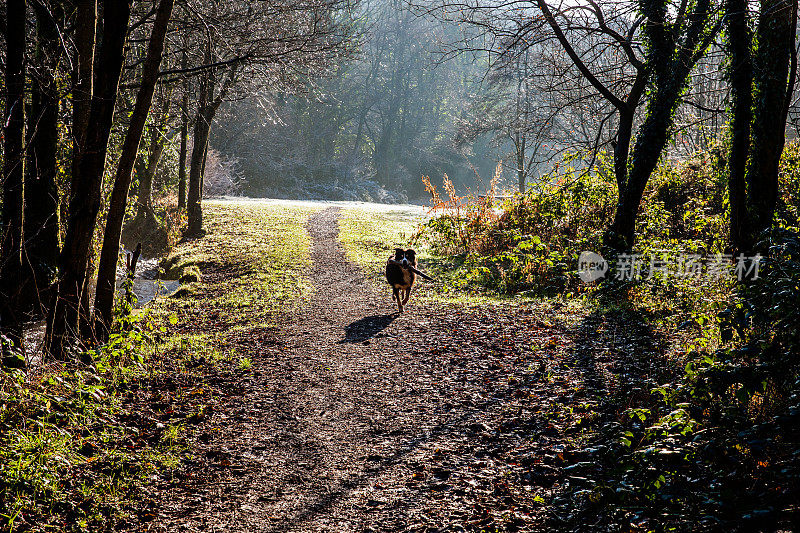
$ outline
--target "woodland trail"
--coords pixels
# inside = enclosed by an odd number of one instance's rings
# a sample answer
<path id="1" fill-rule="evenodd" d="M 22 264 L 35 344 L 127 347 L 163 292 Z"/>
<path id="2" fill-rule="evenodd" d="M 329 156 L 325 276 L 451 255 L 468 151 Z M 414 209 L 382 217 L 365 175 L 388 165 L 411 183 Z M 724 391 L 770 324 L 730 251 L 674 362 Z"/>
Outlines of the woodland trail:
<path id="1" fill-rule="evenodd" d="M 566 328 L 544 322 L 531 307 L 424 305 L 413 296 L 404 315 L 395 314 L 388 289 L 379 292 L 356 265 L 348 262 L 338 240 L 338 208 L 332 207 L 311 215 L 307 227 L 312 240 L 310 277 L 315 289 L 308 305 L 281 315 L 276 326 L 236 340 L 236 352 L 253 360 L 250 373 L 223 373 L 207 378 L 218 399 L 210 415 L 197 425 L 192 458 L 180 466 L 177 473 L 145 489 L 154 509 L 140 529 L 150 531 L 535 531 L 547 530 L 548 506 L 565 486 L 565 466 L 588 459 L 580 449 L 581 411 L 597 408 L 598 389 L 581 385 L 588 380 L 599 386 L 604 379 L 594 366 L 554 360 L 552 348 L 565 342 Z"/>

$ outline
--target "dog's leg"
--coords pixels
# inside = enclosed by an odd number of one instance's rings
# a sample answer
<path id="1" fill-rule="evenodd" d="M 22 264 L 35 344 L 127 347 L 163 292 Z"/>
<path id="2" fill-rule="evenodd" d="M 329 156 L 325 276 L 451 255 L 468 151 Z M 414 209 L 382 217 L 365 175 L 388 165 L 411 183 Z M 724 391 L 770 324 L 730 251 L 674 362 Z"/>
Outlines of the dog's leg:
<path id="1" fill-rule="evenodd" d="M 410 296 L 411 288 L 407 289 L 406 288 L 402 304 L 404 305 L 407 303 Z"/>
<path id="2" fill-rule="evenodd" d="M 398 308 L 400 313 L 404 312 L 403 311 L 403 307 L 402 300 L 400 292 L 401 290 L 398 288 L 393 288 L 392 300 L 397 302 Z"/>

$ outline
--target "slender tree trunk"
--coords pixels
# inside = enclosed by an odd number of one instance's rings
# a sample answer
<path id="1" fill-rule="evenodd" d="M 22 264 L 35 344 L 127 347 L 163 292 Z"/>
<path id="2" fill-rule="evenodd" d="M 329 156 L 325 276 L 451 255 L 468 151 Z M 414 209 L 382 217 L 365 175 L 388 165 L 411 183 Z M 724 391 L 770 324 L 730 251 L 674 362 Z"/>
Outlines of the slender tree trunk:
<path id="1" fill-rule="evenodd" d="M 358 153 L 360 152 L 360 146 L 362 141 L 363 135 L 363 129 L 365 125 L 366 119 L 370 108 L 365 105 L 363 110 L 359 117 L 359 119 L 356 136 L 353 146 L 352 150 L 349 157 L 350 165 L 354 164 Z"/>
<path id="2" fill-rule="evenodd" d="M 798 0 L 791 0 L 792 6 L 790 36 L 791 34 L 791 45 L 789 50 L 790 54 L 790 65 L 788 85 L 785 98 L 783 112 L 783 119 L 784 125 L 787 121 L 792 101 L 797 77 L 798 61 L 796 44 L 797 34 L 798 12 L 799 3 Z"/>
<path id="3" fill-rule="evenodd" d="M 95 47 L 97 24 L 97 0 L 76 0 L 76 16 L 75 39 L 77 54 L 73 76 L 73 117 L 72 124 L 73 143 L 72 176 L 77 175 L 81 156 L 84 149 L 93 92 Z"/>
<path id="4" fill-rule="evenodd" d="M 624 108 L 618 110 L 619 116 L 619 122 L 617 130 L 617 134 L 614 147 L 614 167 L 615 179 L 617 183 L 618 201 L 618 209 L 621 204 L 623 199 L 628 170 L 628 160 L 632 138 L 634 114 L 632 109 Z"/>
<path id="5" fill-rule="evenodd" d="M 64 17 L 61 4 L 56 2 L 50 14 L 35 3 L 38 40 L 35 55 L 37 64 L 45 66 L 32 80 L 31 93 L 31 112 L 28 118 L 28 130 L 31 134 L 31 146 L 25 186 L 25 239 L 23 257 L 27 271 L 32 272 L 32 281 L 25 297 L 38 314 L 45 315 L 49 304 L 42 300 L 53 280 L 58 265 L 59 241 L 59 199 L 56 181 L 57 170 L 58 124 L 60 99 L 54 73 L 60 61 L 61 51 L 56 22 Z"/>
<path id="6" fill-rule="evenodd" d="M 193 134 L 193 144 L 190 167 L 187 203 L 187 227 L 186 234 L 190 236 L 199 236 L 202 232 L 202 176 L 204 165 L 205 150 L 210 131 L 209 108 L 209 103 L 212 84 L 211 74 L 203 76 L 200 82 L 197 114 L 195 120 Z M 207 49 L 205 58 L 207 62 L 211 60 L 209 50 Z"/>
<path id="7" fill-rule="evenodd" d="M 25 126 L 24 107 L 25 67 L 24 62 L 26 13 L 25 0 L 6 0 L 6 48 L 5 85 L 6 93 L 3 144 L 3 185 L 2 238 L 0 245 L 0 326 L 4 335 L 14 342 L 15 346 L 20 347 L 22 339 L 22 310 L 19 305 L 23 262 L 22 255 L 24 208 L 24 156 Z"/>
<path id="8" fill-rule="evenodd" d="M 142 72 L 142 79 L 116 171 L 110 200 L 101 253 L 95 299 L 95 335 L 101 341 L 106 339 L 112 320 L 117 265 L 122 227 L 133 170 L 141 139 L 151 106 L 163 54 L 165 38 L 174 0 L 160 0 Z"/>
<path id="9" fill-rule="evenodd" d="M 761 233 L 772 226 L 778 194 L 778 175 L 780 159 L 785 141 L 785 124 L 782 111 L 786 97 L 791 48 L 794 44 L 792 17 L 794 11 L 791 0 L 762 0 L 757 32 L 757 47 L 754 69 L 753 100 L 754 118 L 751 131 L 751 149 L 745 177 L 748 206 L 748 233 L 746 245 L 751 251 Z"/>
<path id="10" fill-rule="evenodd" d="M 96 76 L 95 67 L 96 42 L 98 37 L 98 0 L 77 0 L 76 37 L 77 60 L 75 64 L 73 98 L 73 138 L 72 175 L 69 206 L 73 205 L 76 177 L 81 175 L 80 165 L 84 154 L 90 148 L 87 141 Z M 80 285 L 78 309 L 79 322 L 78 327 L 81 335 L 87 333 L 91 327 L 85 315 L 91 311 L 88 292 L 88 280 L 86 275 Z M 59 295 L 57 286 L 55 298 L 51 308 L 51 314 L 55 313 Z M 61 265 L 64 251 L 63 246 L 58 259 Z M 48 346 L 52 337 L 48 332 L 46 340 Z M 89 238 L 90 244 L 94 236 L 92 228 Z M 91 263 L 91 248 L 87 264 Z"/>
<path id="11" fill-rule="evenodd" d="M 193 136 L 193 147 L 190 168 L 187 207 L 188 222 L 187 235 L 196 236 L 202 234 L 202 209 L 201 204 L 210 130 L 216 112 L 222 100 L 222 95 L 213 102 L 202 106 L 198 112 L 195 122 Z"/>
<path id="12" fill-rule="evenodd" d="M 63 249 L 61 254 L 58 292 L 49 323 L 46 337 L 50 354 L 58 358 L 65 358 L 71 346 L 79 335 L 79 307 L 87 271 L 90 248 L 100 204 L 100 196 L 105 160 L 124 55 L 124 47 L 130 15 L 130 5 L 128 0 L 104 0 L 103 5 L 103 38 L 98 54 L 98 63 L 89 121 L 92 127 L 87 130 L 85 149 L 81 157 L 78 172 L 73 177 L 69 216 Z"/>
<path id="13" fill-rule="evenodd" d="M 200 186 L 200 195 L 202 200 L 202 198 L 205 190 L 204 186 L 204 182 L 207 165 L 208 158 L 209 140 L 209 136 L 207 136 L 206 139 L 203 154 L 203 160 L 201 173 Z"/>
<path id="14" fill-rule="evenodd" d="M 150 147 L 150 151 L 146 168 L 139 181 L 139 186 L 137 192 L 137 217 L 145 220 L 149 223 L 155 223 L 156 219 L 152 201 L 152 186 L 159 163 L 165 147 L 165 142 L 157 128 L 153 131 L 153 138 Z"/>
<path id="15" fill-rule="evenodd" d="M 183 210 L 186 206 L 186 193 L 187 177 L 186 172 L 187 156 L 189 119 L 188 115 L 189 91 L 188 80 L 184 82 L 181 109 L 181 128 L 180 137 L 179 176 L 178 203 L 178 208 Z"/>
<path id="16" fill-rule="evenodd" d="M 193 145 L 189 178 L 187 205 L 188 224 L 187 235 L 196 236 L 202 234 L 202 209 L 201 204 L 202 190 L 202 176 L 204 164 L 205 151 L 210 131 L 210 123 L 207 111 L 204 104 L 199 111 L 195 120 L 193 136 Z"/>
<path id="17" fill-rule="evenodd" d="M 632 153 L 630 166 L 624 190 L 611 227 L 612 239 L 611 246 L 621 251 L 631 249 L 634 243 L 636 218 L 647 183 L 656 166 L 666 144 L 673 121 L 674 110 L 688 74 L 688 68 L 679 68 L 673 65 L 671 69 L 667 68 L 668 74 L 664 73 L 662 81 L 657 83 L 648 105 L 648 112 L 638 134 Z"/>
<path id="18" fill-rule="evenodd" d="M 517 134 L 516 143 L 516 156 L 518 187 L 520 193 L 524 194 L 526 187 L 526 174 L 525 170 L 526 162 L 525 152 L 526 144 L 526 140 L 524 135 Z"/>
<path id="19" fill-rule="evenodd" d="M 750 126 L 752 119 L 752 104 L 751 87 L 752 79 L 751 38 L 747 20 L 747 0 L 727 0 L 725 4 L 728 37 L 727 41 L 730 58 L 729 75 L 731 91 L 731 110 L 730 129 L 731 143 L 728 161 L 728 192 L 730 207 L 730 240 L 735 250 L 743 250 L 747 247 L 746 238 L 747 219 L 746 204 L 745 175 L 750 143 Z"/>
<path id="20" fill-rule="evenodd" d="M 236 78 L 238 66 L 234 64 L 230 68 L 218 95 L 214 96 L 214 74 L 212 73 L 201 80 L 198 111 L 195 121 L 193 136 L 193 145 L 190 169 L 187 208 L 188 222 L 186 232 L 186 236 L 198 236 L 202 234 L 202 210 L 201 203 L 203 191 L 203 183 L 211 124 L 219 107 L 230 89 Z M 211 61 L 207 51 L 206 60 Z"/>
<path id="21" fill-rule="evenodd" d="M 136 220 L 148 227 L 153 227 L 157 225 L 156 217 L 152 203 L 152 186 L 166 143 L 162 129 L 169 110 L 170 100 L 170 93 L 164 95 L 161 109 L 154 117 L 154 122 L 151 132 L 151 139 L 149 145 L 149 152 L 146 163 L 140 175 L 137 191 L 137 207 Z"/>

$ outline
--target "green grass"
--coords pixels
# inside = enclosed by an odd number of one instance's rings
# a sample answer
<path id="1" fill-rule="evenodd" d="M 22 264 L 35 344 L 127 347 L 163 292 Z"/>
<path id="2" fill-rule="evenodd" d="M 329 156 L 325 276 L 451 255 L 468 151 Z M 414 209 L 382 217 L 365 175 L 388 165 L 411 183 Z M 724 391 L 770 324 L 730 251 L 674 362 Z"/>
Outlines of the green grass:
<path id="1" fill-rule="evenodd" d="M 385 283 L 383 274 L 387 258 L 393 254 L 395 247 L 413 247 L 416 251 L 421 270 L 436 279 L 434 284 L 421 279 L 416 286 L 416 298 L 459 305 L 504 305 L 517 302 L 540 302 L 542 298 L 532 298 L 524 294 L 505 295 L 484 291 L 467 291 L 456 287 L 456 282 L 463 274 L 461 268 L 462 258 L 445 256 L 434 253 L 426 241 L 417 237 L 420 227 L 428 217 L 402 209 L 388 209 L 384 211 L 369 209 L 350 208 L 341 211 L 339 222 L 339 240 L 345 250 L 348 260 L 359 265 L 373 284 L 383 289 Z M 563 297 L 549 300 L 568 302 Z"/>
<path id="2" fill-rule="evenodd" d="M 166 261 L 172 270 L 187 272 L 198 265 L 207 277 L 210 270 L 225 271 L 224 279 L 208 288 L 201 277 L 200 282 L 187 285 L 190 298 L 174 298 L 156 306 L 178 314 L 180 324 L 193 319 L 201 308 L 206 315 L 214 316 L 217 321 L 228 324 L 235 331 L 269 326 L 276 310 L 308 297 L 313 288 L 305 276 L 310 264 L 310 239 L 305 228 L 306 220 L 317 209 L 282 206 L 255 202 L 209 202 L 205 204 L 205 226 L 207 233 L 203 238 L 181 243 Z"/>
<path id="3" fill-rule="evenodd" d="M 123 419 L 125 397 L 133 385 L 152 376 L 153 368 L 146 354 L 159 327 L 143 316 L 128 333 L 113 335 L 107 347 L 90 352 L 93 364 L 76 368 L 59 365 L 42 366 L 28 374 L 18 370 L 0 372 L 0 531 L 32 530 L 85 531 L 108 530 L 127 515 L 126 506 L 136 498 L 137 488 L 153 475 L 177 463 L 175 441 L 161 443 L 149 436 L 146 429 L 134 426 Z"/>
<path id="4" fill-rule="evenodd" d="M 342 209 L 339 220 L 339 240 L 345 250 L 348 260 L 360 266 L 370 280 L 376 283 L 381 282 L 386 259 L 394 253 L 394 248 L 399 247 L 405 248 L 412 247 L 412 239 L 424 218 L 403 210 L 376 211 L 371 209 Z M 416 246 L 419 261 L 425 261 L 431 259 L 428 248 Z"/>
<path id="5" fill-rule="evenodd" d="M 205 237 L 179 244 L 170 258 L 173 269 L 203 272 L 199 280 L 183 285 L 180 296 L 156 300 L 149 309 L 136 311 L 126 320 L 126 332 L 113 335 L 108 345 L 89 353 L 93 362 L 87 366 L 48 365 L 24 372 L 0 369 L 0 531 L 100 531 L 127 528 L 122 521 L 140 521 L 135 515 L 155 506 L 139 488 L 180 465 L 181 458 L 193 453 L 187 444 L 187 434 L 215 402 L 214 389 L 203 382 L 212 370 L 240 373 L 249 371 L 252 361 L 237 354 L 232 334 L 272 324 L 275 311 L 284 306 L 297 304 L 313 290 L 305 274 L 310 265 L 309 244 L 305 223 L 314 209 L 245 202 L 239 203 L 207 202 L 205 206 Z M 182 414 L 160 423 L 150 417 L 139 418 L 138 408 L 155 405 L 173 405 Z M 173 384 L 170 389 L 163 384 L 169 379 Z"/>

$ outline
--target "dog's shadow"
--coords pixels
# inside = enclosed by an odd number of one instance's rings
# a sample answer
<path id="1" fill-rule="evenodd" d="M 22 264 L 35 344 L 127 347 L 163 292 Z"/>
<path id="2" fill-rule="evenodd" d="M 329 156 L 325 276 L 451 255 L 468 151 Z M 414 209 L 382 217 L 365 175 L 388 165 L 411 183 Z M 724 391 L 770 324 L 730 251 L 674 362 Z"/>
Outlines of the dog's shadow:
<path id="1" fill-rule="evenodd" d="M 351 343 L 359 343 L 370 339 L 388 327 L 397 317 L 397 313 L 383 315 L 373 315 L 359 319 L 349 324 L 345 329 L 345 338 L 339 342 L 340 344 Z"/>

